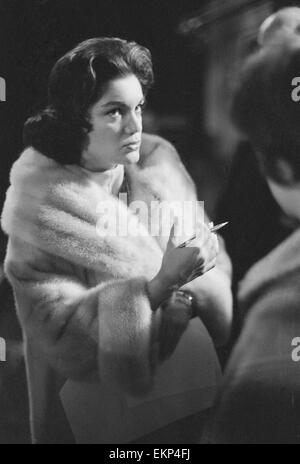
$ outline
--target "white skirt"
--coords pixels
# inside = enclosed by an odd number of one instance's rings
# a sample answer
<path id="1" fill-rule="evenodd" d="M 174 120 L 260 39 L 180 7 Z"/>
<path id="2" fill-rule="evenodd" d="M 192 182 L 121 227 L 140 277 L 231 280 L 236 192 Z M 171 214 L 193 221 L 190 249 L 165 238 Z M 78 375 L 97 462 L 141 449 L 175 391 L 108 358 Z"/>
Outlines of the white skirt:
<path id="1" fill-rule="evenodd" d="M 68 380 L 61 390 L 60 395 L 64 409 L 77 443 L 92 444 L 118 444 L 131 442 L 145 435 L 153 432 L 171 423 L 202 411 L 212 406 L 221 378 L 221 371 L 215 350 L 211 339 L 199 318 L 191 320 L 172 356 L 159 367 L 155 376 L 155 384 L 153 390 L 143 397 L 136 398 L 126 395 L 121 395 L 114 393 L 99 383 L 87 383 Z"/>

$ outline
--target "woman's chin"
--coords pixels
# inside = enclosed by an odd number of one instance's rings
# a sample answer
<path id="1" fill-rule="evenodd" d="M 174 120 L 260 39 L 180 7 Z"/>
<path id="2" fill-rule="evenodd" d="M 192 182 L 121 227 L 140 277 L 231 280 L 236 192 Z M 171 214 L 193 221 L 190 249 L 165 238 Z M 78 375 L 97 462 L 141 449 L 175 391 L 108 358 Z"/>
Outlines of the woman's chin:
<path id="1" fill-rule="evenodd" d="M 139 149 L 135 151 L 129 152 L 124 156 L 124 164 L 133 164 L 138 162 L 140 157 Z"/>

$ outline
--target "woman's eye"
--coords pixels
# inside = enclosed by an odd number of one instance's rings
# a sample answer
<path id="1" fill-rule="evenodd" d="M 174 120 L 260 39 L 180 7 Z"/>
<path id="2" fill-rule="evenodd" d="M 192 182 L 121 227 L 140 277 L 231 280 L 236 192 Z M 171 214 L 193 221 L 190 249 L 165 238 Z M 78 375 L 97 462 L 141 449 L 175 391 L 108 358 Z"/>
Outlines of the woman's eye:
<path id="1" fill-rule="evenodd" d="M 136 110 L 138 113 L 142 113 L 144 105 L 144 103 L 140 103 L 142 104 L 137 105 Z"/>
<path id="2" fill-rule="evenodd" d="M 111 110 L 106 114 L 109 116 L 114 118 L 115 117 L 119 117 L 117 116 L 121 115 L 121 109 L 119 108 L 115 108 Z"/>

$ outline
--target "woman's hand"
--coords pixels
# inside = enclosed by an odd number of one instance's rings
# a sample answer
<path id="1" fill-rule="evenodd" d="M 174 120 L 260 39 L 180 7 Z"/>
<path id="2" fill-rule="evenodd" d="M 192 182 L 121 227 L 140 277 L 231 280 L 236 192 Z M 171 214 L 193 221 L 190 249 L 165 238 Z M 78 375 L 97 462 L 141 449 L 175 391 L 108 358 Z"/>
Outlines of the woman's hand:
<path id="1" fill-rule="evenodd" d="M 217 236 L 213 233 L 211 233 L 206 225 L 202 224 L 200 229 L 197 232 L 197 237 L 191 241 L 184 247 L 177 247 L 174 245 L 175 239 L 175 225 L 172 226 L 169 239 L 166 250 L 163 257 L 162 264 L 159 274 L 162 280 L 169 286 L 180 286 L 202 275 L 214 267 L 216 263 L 216 259 L 218 251 L 218 243 Z"/>
<path id="2" fill-rule="evenodd" d="M 161 302 L 169 296 L 174 287 L 178 288 L 188 282 L 193 280 L 199 276 L 202 275 L 215 266 L 218 249 L 218 245 L 217 236 L 209 231 L 208 227 L 204 225 L 201 226 L 201 230 L 197 231 L 197 238 L 191 241 L 184 247 L 175 247 L 175 226 L 173 225 L 171 229 L 169 238 L 166 250 L 164 254 L 161 267 L 158 273 L 153 280 L 148 283 L 148 291 L 153 308 L 158 307 Z"/>

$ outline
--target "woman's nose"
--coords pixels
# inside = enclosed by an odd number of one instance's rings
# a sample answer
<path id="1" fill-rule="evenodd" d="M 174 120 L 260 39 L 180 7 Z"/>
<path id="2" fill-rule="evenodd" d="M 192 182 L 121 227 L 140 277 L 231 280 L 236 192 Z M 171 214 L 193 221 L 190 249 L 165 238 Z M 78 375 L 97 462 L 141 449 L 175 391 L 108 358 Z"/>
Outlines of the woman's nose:
<path id="1" fill-rule="evenodd" d="M 133 134 L 142 130 L 142 119 L 140 114 L 130 114 L 126 120 L 125 125 L 125 132 L 130 135 L 131 134 Z"/>

